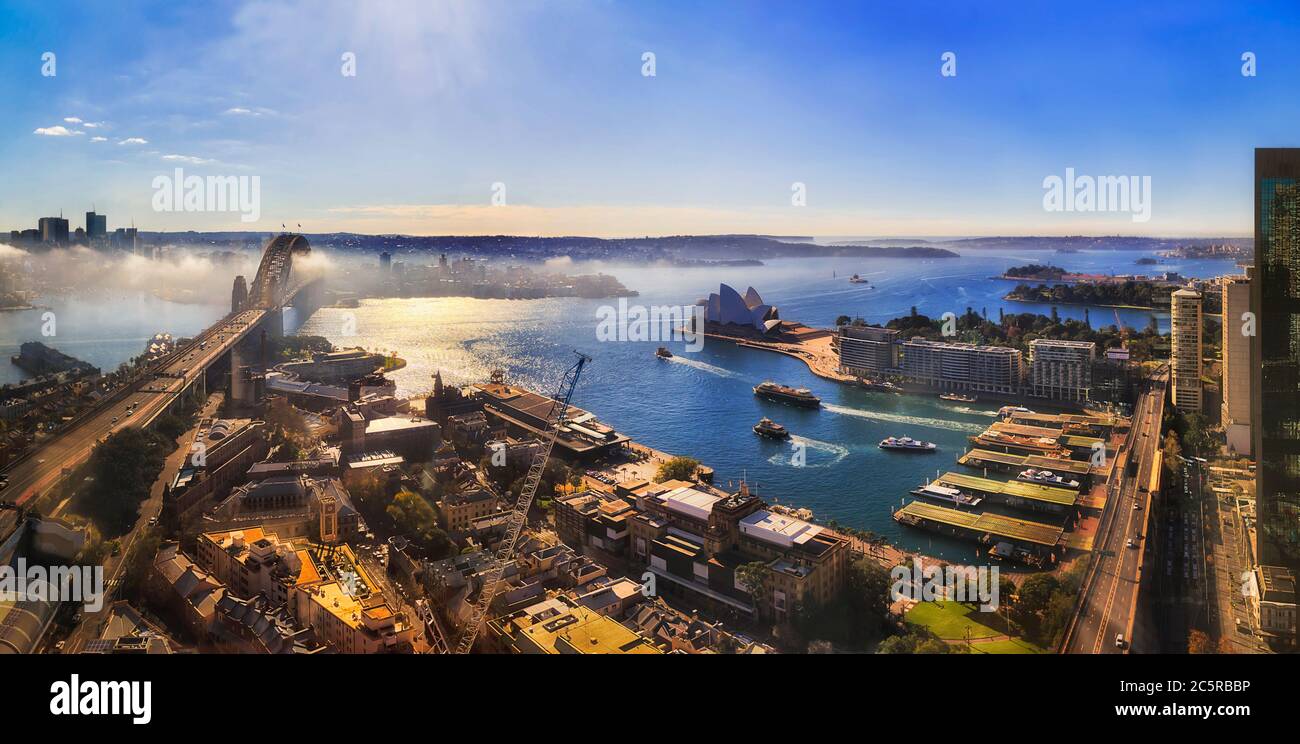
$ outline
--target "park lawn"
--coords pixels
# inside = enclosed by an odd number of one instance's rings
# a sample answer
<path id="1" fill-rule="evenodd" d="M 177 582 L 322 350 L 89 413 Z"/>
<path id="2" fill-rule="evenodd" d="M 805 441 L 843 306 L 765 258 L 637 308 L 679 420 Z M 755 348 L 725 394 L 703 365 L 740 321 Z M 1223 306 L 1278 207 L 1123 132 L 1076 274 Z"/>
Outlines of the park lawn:
<path id="1" fill-rule="evenodd" d="M 925 627 L 942 640 L 965 640 L 968 627 L 971 640 L 1002 635 L 999 631 L 984 625 L 972 618 L 974 608 L 970 605 L 949 601 L 920 602 L 905 614 L 904 621 Z M 1045 653 L 1042 649 L 1022 639 L 1014 639 L 972 644 L 971 649 L 973 653 L 1008 654 Z"/>
<path id="2" fill-rule="evenodd" d="M 942 640 L 962 640 L 966 637 L 965 630 L 970 628 L 970 637 L 975 638 L 1001 635 L 996 631 L 970 618 L 973 607 L 958 602 L 944 601 L 928 601 L 919 603 L 906 613 L 904 621 L 925 627 Z"/>
<path id="3" fill-rule="evenodd" d="M 1047 652 L 1042 649 L 1024 640 L 1016 638 L 1016 639 L 971 644 L 970 649 L 971 654 L 1041 654 Z"/>

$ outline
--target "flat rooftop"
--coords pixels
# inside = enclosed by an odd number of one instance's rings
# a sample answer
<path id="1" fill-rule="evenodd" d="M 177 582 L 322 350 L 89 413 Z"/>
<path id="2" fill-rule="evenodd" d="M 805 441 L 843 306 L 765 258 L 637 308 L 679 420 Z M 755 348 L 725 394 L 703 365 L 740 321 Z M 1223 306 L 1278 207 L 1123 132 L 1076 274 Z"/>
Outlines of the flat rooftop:
<path id="1" fill-rule="evenodd" d="M 390 416 L 367 421 L 366 430 L 367 435 L 404 430 L 420 429 L 439 426 L 435 421 L 414 417 L 396 416 Z"/>
<path id="2" fill-rule="evenodd" d="M 1064 431 L 1060 428 L 1033 426 L 1002 422 L 996 422 L 990 426 L 989 430 L 1007 434 L 1040 438 L 1040 437 L 1059 438 Z"/>
<path id="3" fill-rule="evenodd" d="M 701 520 L 707 520 L 714 505 L 724 498 L 690 487 L 679 487 L 657 496 L 667 509 Z"/>
<path id="4" fill-rule="evenodd" d="M 901 509 L 897 513 L 969 530 L 993 535 L 1013 540 L 1051 547 L 1055 547 L 1061 539 L 1064 532 L 1063 528 L 1051 525 L 992 514 L 976 514 L 917 501 L 913 501 Z"/>
<path id="5" fill-rule="evenodd" d="M 765 510 L 759 510 L 741 520 L 740 525 L 741 532 L 761 540 L 787 547 L 806 543 L 823 531 L 822 527 L 799 519 Z"/>
<path id="6" fill-rule="evenodd" d="M 1087 475 L 1091 470 L 1089 463 L 1034 455 L 1024 455 L 980 449 L 973 449 L 958 457 L 958 463 L 970 467 L 980 467 L 979 462 L 995 463 L 1013 467 L 1044 469 L 1076 476 Z"/>
<path id="7" fill-rule="evenodd" d="M 977 491 L 988 494 L 1001 494 L 1063 506 L 1073 506 L 1078 498 L 1078 492 L 1072 489 L 1017 481 L 1001 481 L 953 472 L 949 472 L 934 479 L 937 482 L 962 489 Z"/>

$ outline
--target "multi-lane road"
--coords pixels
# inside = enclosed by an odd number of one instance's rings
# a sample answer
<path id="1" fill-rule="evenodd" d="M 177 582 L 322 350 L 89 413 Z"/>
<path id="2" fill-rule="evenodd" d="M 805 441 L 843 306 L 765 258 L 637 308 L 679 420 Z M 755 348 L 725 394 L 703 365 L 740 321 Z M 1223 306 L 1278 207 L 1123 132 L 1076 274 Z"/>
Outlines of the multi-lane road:
<path id="1" fill-rule="evenodd" d="M 1084 595 L 1075 624 L 1063 650 L 1068 653 L 1125 653 L 1131 648 L 1133 622 L 1144 557 L 1147 549 L 1147 522 L 1152 496 L 1147 490 L 1160 446 L 1164 395 L 1168 372 L 1162 369 L 1148 383 L 1135 408 L 1129 439 L 1111 481 L 1107 502 L 1095 544 L 1096 562 L 1083 587 Z M 1136 458 L 1136 474 L 1129 475 L 1129 465 Z"/>
<path id="2" fill-rule="evenodd" d="M 124 427 L 146 425 L 167 409 L 168 405 L 223 354 L 252 331 L 266 314 L 266 310 L 249 310 L 224 318 L 199 335 L 188 344 L 161 361 L 139 379 L 129 384 L 128 392 L 114 394 L 97 408 L 7 470 L 8 485 L 0 494 L 0 500 L 9 500 L 21 505 L 54 487 L 62 478 L 87 460 L 94 446 Z"/>

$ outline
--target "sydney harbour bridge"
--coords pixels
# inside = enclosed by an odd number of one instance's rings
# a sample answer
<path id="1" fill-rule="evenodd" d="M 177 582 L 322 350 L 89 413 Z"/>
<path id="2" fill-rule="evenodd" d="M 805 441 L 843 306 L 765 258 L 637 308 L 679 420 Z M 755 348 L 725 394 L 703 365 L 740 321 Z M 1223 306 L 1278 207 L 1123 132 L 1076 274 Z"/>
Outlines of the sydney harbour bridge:
<path id="1" fill-rule="evenodd" d="M 230 313 L 163 358 L 156 360 L 86 413 L 81 414 L 56 435 L 30 451 L 8 467 L 9 485 L 0 498 L 21 505 L 54 486 L 61 478 L 86 461 L 94 447 L 116 431 L 129 426 L 146 426 L 175 406 L 207 398 L 208 391 L 222 385 L 238 362 L 238 349 L 265 344 L 265 339 L 283 336 L 283 310 L 292 306 L 301 318 L 306 318 L 318 307 L 323 282 L 318 277 L 300 276 L 293 271 L 293 259 L 310 254 L 310 245 L 303 235 L 284 233 L 271 238 L 265 246 L 251 286 L 240 276 L 235 281 Z"/>

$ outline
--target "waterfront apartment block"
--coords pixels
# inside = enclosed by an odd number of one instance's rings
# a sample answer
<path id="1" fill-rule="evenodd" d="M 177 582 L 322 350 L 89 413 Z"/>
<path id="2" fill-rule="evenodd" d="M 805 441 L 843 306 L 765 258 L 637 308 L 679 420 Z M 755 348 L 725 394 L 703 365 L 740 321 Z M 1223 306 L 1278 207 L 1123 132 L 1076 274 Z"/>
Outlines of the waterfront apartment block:
<path id="1" fill-rule="evenodd" d="M 1035 339 L 1030 344 L 1029 393 L 1034 396 L 1056 400 L 1079 402 L 1088 400 L 1092 379 L 1092 367 L 1096 352 L 1095 343 L 1063 340 Z"/>
<path id="2" fill-rule="evenodd" d="M 1202 408 L 1202 385 L 1201 381 L 1202 353 L 1202 295 L 1194 290 L 1184 288 L 1171 293 L 1171 335 L 1172 345 L 1171 354 L 1173 402 L 1181 412 L 1200 412 Z"/>
<path id="3" fill-rule="evenodd" d="M 1251 284 L 1251 302 L 1258 330 L 1252 385 L 1252 429 L 1257 472 L 1260 563 L 1286 566 L 1294 572 L 1300 565 L 1300 353 L 1294 337 L 1300 324 L 1300 252 L 1300 148 L 1268 149 L 1256 149 L 1255 178 L 1255 274 Z"/>
<path id="4" fill-rule="evenodd" d="M 1251 418 L 1252 374 L 1251 368 L 1252 350 L 1256 338 L 1254 324 L 1247 328 L 1244 317 L 1250 310 L 1250 283 L 1255 269 L 1247 266 L 1245 276 L 1226 277 L 1222 286 L 1222 305 L 1224 312 L 1222 327 L 1222 385 L 1223 395 L 1221 421 L 1225 430 L 1228 448 L 1235 453 L 1249 456 L 1252 452 Z"/>
<path id="5" fill-rule="evenodd" d="M 1019 393 L 1023 374 L 1022 352 L 1012 348 L 941 342 L 913 339 L 900 344 L 902 354 L 901 367 L 903 376 L 910 381 L 941 389 L 994 393 L 1013 395 Z"/>
<path id="6" fill-rule="evenodd" d="M 844 325 L 839 327 L 838 351 L 840 371 L 845 374 L 850 374 L 861 377 L 876 377 L 897 372 L 899 365 L 899 350 L 898 343 L 899 331 L 891 329 L 867 326 Z"/>

